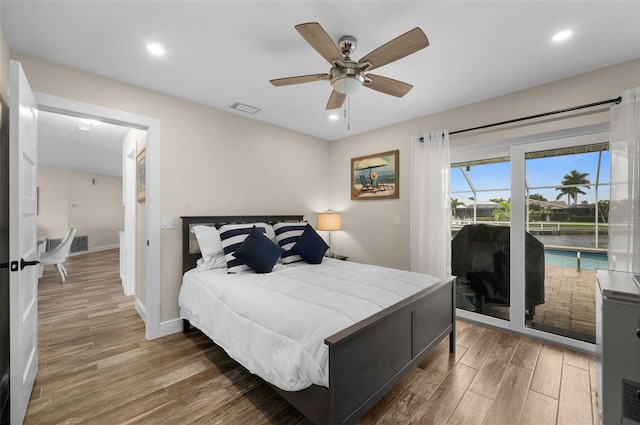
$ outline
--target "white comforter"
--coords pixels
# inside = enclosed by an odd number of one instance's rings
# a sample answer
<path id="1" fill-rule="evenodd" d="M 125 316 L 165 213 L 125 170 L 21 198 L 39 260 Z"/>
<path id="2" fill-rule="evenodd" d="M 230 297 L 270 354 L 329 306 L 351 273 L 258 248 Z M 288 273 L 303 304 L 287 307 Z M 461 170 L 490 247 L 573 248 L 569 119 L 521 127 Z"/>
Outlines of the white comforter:
<path id="1" fill-rule="evenodd" d="M 428 275 L 326 258 L 319 266 L 302 263 L 276 265 L 272 273 L 258 274 L 251 271 L 226 275 L 226 269 L 199 272 L 194 269 L 185 273 L 179 299 L 182 317 L 200 329 L 233 358 L 253 373 L 283 390 L 294 391 L 303 389 L 313 384 L 328 387 L 328 348 L 324 343 L 325 338 L 437 282 L 436 278 Z"/>

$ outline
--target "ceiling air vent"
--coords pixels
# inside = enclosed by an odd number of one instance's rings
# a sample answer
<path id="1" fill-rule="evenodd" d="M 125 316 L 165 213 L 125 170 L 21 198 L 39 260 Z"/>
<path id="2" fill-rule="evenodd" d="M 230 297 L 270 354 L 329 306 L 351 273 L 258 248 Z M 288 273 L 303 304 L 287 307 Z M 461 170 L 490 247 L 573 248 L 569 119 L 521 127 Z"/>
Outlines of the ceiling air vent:
<path id="1" fill-rule="evenodd" d="M 231 110 L 232 109 L 246 113 L 251 114 L 255 114 L 259 112 L 261 108 L 258 108 L 238 102 L 237 102 L 230 106 Z"/>

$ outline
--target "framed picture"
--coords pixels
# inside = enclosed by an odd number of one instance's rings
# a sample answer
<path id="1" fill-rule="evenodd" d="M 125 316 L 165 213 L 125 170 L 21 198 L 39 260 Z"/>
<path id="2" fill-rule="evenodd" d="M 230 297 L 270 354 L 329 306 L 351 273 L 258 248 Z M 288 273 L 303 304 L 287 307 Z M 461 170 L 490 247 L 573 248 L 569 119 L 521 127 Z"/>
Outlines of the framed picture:
<path id="1" fill-rule="evenodd" d="M 143 147 L 137 155 L 136 158 L 136 172 L 137 202 L 141 203 L 145 202 L 146 198 L 146 147 Z"/>
<path id="2" fill-rule="evenodd" d="M 399 198 L 399 150 L 395 150 L 351 159 L 351 200 L 359 200 L 395 199 Z"/>

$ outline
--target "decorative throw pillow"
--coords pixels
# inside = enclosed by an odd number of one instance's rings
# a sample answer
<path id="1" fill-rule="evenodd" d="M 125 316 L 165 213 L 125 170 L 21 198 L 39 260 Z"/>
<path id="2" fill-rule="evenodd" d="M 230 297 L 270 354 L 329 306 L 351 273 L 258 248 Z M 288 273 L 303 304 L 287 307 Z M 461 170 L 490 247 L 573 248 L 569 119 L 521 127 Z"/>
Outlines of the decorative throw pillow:
<path id="1" fill-rule="evenodd" d="M 329 247 L 325 242 L 310 225 L 307 225 L 301 236 L 291 250 L 296 254 L 300 255 L 307 263 L 314 264 L 321 264 L 324 255 Z"/>
<path id="2" fill-rule="evenodd" d="M 223 250 L 225 257 L 228 273 L 234 273 L 245 270 L 249 270 L 251 268 L 241 261 L 235 258 L 234 253 L 241 245 L 251 232 L 254 226 L 261 232 L 266 233 L 266 228 L 267 224 L 261 223 L 249 223 L 245 224 L 234 224 L 224 225 L 219 229 L 219 233 Z"/>
<path id="3" fill-rule="evenodd" d="M 226 262 L 218 230 L 214 226 L 197 225 L 192 227 L 192 231 L 195 235 L 199 245 L 202 258 L 197 261 L 197 271 L 204 271 L 217 268 L 222 268 L 226 267 Z"/>
<path id="4" fill-rule="evenodd" d="M 308 223 L 304 222 L 291 223 L 287 222 L 281 222 L 273 225 L 276 240 L 279 246 L 285 250 L 281 257 L 283 265 L 285 264 L 302 261 L 302 257 L 292 252 L 291 250 L 302 234 Z"/>
<path id="5" fill-rule="evenodd" d="M 265 233 L 254 226 L 249 234 L 240 246 L 234 253 L 235 258 L 241 261 L 257 273 L 270 273 L 278 260 L 285 250 L 269 239 Z"/>

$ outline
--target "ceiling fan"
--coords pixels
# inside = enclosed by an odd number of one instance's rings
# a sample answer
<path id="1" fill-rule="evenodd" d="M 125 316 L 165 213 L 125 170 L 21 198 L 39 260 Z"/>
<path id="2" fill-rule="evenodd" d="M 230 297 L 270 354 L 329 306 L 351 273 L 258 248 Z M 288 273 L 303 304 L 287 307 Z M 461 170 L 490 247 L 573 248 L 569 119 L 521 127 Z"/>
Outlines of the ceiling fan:
<path id="1" fill-rule="evenodd" d="M 332 65 L 329 73 L 297 76 L 269 80 L 275 86 L 283 86 L 325 80 L 329 80 L 333 88 L 326 107 L 327 110 L 340 108 L 343 104 L 347 95 L 356 92 L 362 86 L 400 98 L 410 91 L 413 86 L 403 82 L 382 76 L 368 73 L 372 70 L 402 58 L 418 51 L 428 46 L 429 42 L 423 31 L 417 27 L 401 35 L 376 49 L 357 61 L 351 59 L 350 54 L 354 52 L 357 42 L 355 38 L 349 35 L 341 37 L 337 46 L 318 22 L 312 22 L 295 25 L 296 29 L 311 46 Z"/>

